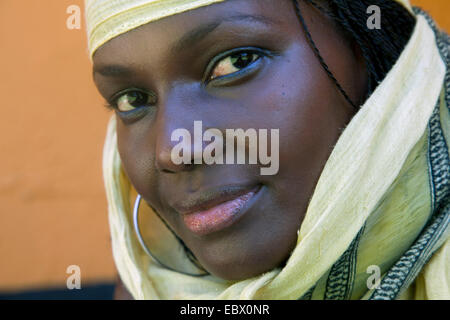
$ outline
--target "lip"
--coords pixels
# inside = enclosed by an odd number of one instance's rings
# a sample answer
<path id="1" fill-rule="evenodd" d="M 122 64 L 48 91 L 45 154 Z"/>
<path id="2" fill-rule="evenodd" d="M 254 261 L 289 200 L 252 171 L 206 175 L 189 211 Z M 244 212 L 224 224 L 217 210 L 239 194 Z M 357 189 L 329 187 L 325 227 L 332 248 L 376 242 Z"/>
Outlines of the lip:
<path id="1" fill-rule="evenodd" d="M 239 220 L 251 206 L 256 195 L 260 192 L 261 185 L 252 188 L 238 187 L 229 187 L 214 191 L 204 193 L 197 198 L 186 199 L 183 204 L 174 207 L 180 213 L 187 228 L 196 235 L 203 236 L 222 230 L 230 226 Z"/>

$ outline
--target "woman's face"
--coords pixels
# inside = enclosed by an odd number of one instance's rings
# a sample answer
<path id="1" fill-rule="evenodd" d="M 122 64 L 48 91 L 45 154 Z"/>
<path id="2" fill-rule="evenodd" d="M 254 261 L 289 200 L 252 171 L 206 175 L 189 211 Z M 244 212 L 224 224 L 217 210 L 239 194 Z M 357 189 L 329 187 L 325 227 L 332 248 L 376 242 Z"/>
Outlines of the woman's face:
<path id="1" fill-rule="evenodd" d="M 319 176 L 339 136 L 355 112 L 324 71 L 308 42 L 294 10 L 293 2 L 288 0 L 231 0 L 197 9 L 152 22 L 109 41 L 98 50 L 94 57 L 94 78 L 99 91 L 116 108 L 118 145 L 124 169 L 134 187 L 147 203 L 163 217 L 209 272 L 224 279 L 238 280 L 258 275 L 285 263 L 296 244 L 298 231 Z M 215 128 L 225 133 L 225 129 L 279 129 L 279 172 L 274 175 L 261 175 L 262 164 L 183 164 L 177 165 L 171 159 L 172 148 L 180 141 L 172 141 L 171 136 L 175 129 L 185 128 L 194 136 L 194 121 L 202 121 L 203 129 Z M 361 102 L 366 88 L 364 64 L 356 47 L 342 35 L 333 22 L 311 7 L 300 2 L 307 25 L 319 50 L 335 76 L 355 103 Z"/>

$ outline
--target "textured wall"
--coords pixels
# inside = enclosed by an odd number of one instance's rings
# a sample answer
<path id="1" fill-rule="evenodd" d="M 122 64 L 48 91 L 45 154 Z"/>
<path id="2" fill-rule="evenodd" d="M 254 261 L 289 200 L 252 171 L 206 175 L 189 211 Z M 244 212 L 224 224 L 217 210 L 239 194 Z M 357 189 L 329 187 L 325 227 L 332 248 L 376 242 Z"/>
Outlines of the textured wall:
<path id="1" fill-rule="evenodd" d="M 67 266 L 74 264 L 81 266 L 82 283 L 95 281 L 112 280 L 115 274 L 109 239 L 106 205 L 101 174 L 101 154 L 106 125 L 109 114 L 102 106 L 102 102 L 92 83 L 90 65 L 85 47 L 85 30 L 67 30 L 66 25 L 66 8 L 73 4 L 82 6 L 82 0 L 0 0 L 0 38 L 1 44 L 0 75 L 0 149 L 2 153 L 0 164 L 3 172 L 0 176 L 0 290 L 19 289 L 40 286 L 65 286 Z M 440 25 L 450 31 L 450 0 L 416 0 L 415 3 L 424 7 L 436 17 Z"/>

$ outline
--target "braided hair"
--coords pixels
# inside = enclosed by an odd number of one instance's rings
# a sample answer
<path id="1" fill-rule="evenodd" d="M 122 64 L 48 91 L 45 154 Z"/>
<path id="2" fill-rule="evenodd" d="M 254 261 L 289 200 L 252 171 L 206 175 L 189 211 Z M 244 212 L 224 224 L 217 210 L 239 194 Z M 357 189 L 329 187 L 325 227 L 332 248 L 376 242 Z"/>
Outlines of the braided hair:
<path id="1" fill-rule="evenodd" d="M 303 0 L 308 4 L 312 6 L 334 20 L 342 29 L 347 37 L 354 40 L 360 48 L 365 61 L 368 77 L 368 85 L 366 98 L 371 94 L 393 66 L 397 60 L 410 38 L 416 23 L 415 17 L 405 8 L 400 4 L 392 0 Z M 296 13 L 304 30 L 307 39 L 325 71 L 337 87 L 346 100 L 356 109 L 358 108 L 345 91 L 331 71 L 321 55 L 310 33 L 300 8 L 298 0 L 293 0 Z M 380 29 L 368 29 L 367 22 L 368 16 L 367 11 L 368 7 L 374 5 L 378 6 L 382 12 Z"/>

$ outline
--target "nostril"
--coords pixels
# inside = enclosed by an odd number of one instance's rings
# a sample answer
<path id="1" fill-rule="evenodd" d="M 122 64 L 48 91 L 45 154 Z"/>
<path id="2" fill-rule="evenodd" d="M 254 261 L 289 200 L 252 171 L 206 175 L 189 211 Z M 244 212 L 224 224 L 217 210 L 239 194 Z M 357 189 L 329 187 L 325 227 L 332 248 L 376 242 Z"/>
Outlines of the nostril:
<path id="1" fill-rule="evenodd" d="M 156 167 L 160 172 L 167 173 L 175 173 L 183 171 L 189 171 L 193 169 L 194 165 L 186 162 L 178 163 L 174 163 L 176 162 L 172 161 L 171 149 L 166 147 L 163 151 L 162 149 L 159 153 L 158 151 L 155 161 Z"/>
<path id="2" fill-rule="evenodd" d="M 175 173 L 175 172 L 168 169 L 162 169 L 161 172 L 166 173 Z"/>
<path id="3" fill-rule="evenodd" d="M 166 167 L 160 169 L 160 172 L 164 173 L 173 174 L 182 171 L 191 171 L 194 167 L 194 165 L 192 164 L 186 164 L 176 165 L 174 164 L 175 167 L 172 168 Z"/>

